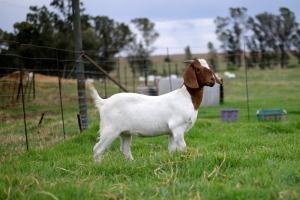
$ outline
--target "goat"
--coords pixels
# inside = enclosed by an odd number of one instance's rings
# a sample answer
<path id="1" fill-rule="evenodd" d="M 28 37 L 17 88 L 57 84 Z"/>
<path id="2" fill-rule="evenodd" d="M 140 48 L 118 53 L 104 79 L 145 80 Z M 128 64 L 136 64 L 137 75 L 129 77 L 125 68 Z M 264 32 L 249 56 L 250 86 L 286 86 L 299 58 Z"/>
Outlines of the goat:
<path id="1" fill-rule="evenodd" d="M 133 160 L 131 152 L 131 139 L 132 135 L 144 137 L 151 137 L 165 135 L 169 135 L 168 149 L 171 154 L 178 149 L 180 151 L 186 148 L 186 144 L 184 140 L 184 135 L 195 123 L 203 95 L 203 87 L 208 86 L 212 87 L 216 83 L 221 84 L 221 82 L 210 68 L 204 59 L 199 59 L 188 61 L 189 65 L 186 69 L 183 75 L 184 83 L 181 88 L 169 93 L 159 96 L 148 96 L 140 94 L 130 93 L 122 93 L 116 94 L 107 99 L 103 99 L 98 95 L 97 91 L 91 83 L 87 83 L 87 87 L 89 88 L 91 95 L 100 114 L 100 140 L 94 147 L 94 160 L 99 163 L 104 152 L 118 136 L 121 140 L 121 145 L 120 149 L 123 153 L 125 158 Z"/>

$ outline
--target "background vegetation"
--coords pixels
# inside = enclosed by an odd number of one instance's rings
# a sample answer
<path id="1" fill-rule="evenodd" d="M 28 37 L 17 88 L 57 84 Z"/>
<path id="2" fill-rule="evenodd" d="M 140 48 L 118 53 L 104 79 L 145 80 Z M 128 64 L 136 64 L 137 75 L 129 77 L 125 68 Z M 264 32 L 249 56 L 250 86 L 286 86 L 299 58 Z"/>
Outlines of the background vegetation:
<path id="1" fill-rule="evenodd" d="M 218 62 L 216 57 L 216 53 L 223 53 L 225 58 L 226 64 L 229 69 L 236 69 L 242 66 L 242 52 L 247 52 L 245 58 L 247 67 L 252 68 L 258 67 L 262 69 L 271 68 L 275 65 L 280 64 L 281 68 L 290 67 L 289 63 L 289 59 L 296 58 L 299 65 L 300 61 L 300 33 L 299 24 L 296 20 L 295 14 L 287 8 L 279 8 L 280 14 L 276 15 L 269 13 L 262 13 L 255 16 L 247 16 L 247 8 L 230 8 L 229 12 L 229 16 L 219 16 L 215 18 L 216 29 L 216 33 L 221 43 L 221 52 L 215 52 L 220 47 L 215 47 L 212 41 L 208 41 L 208 51 L 210 54 L 210 63 L 218 67 Z M 0 75 L 11 72 L 6 69 L 8 64 L 19 67 L 21 65 L 25 69 L 30 68 L 30 64 L 23 59 L 21 63 L 15 58 L 8 56 L 12 54 L 27 58 L 49 58 L 65 60 L 74 59 L 74 53 L 68 52 L 74 49 L 73 38 L 73 19 L 71 1 L 56 0 L 52 0 L 49 8 L 45 6 L 39 7 L 32 5 L 25 21 L 14 23 L 14 33 L 9 33 L 0 29 L 0 44 L 1 48 L 0 57 Z M 159 34 L 155 29 L 155 24 L 146 18 L 138 18 L 134 19 L 128 24 L 118 22 L 106 16 L 91 16 L 85 13 L 83 1 L 81 4 L 81 16 L 83 47 L 83 51 L 90 56 L 101 66 L 109 72 L 116 68 L 117 64 L 116 56 L 125 56 L 130 67 L 142 71 L 151 70 L 152 64 L 150 57 L 154 50 L 153 45 Z M 43 69 L 53 68 L 53 63 L 48 59 L 38 61 Z M 181 51 L 189 59 L 194 57 L 188 46 Z M 36 46 L 47 47 L 43 51 L 36 51 Z M 165 62 L 171 62 L 169 55 L 165 55 Z M 62 66 L 67 69 L 73 68 L 71 64 Z M 93 67 L 87 63 L 85 67 L 88 70 Z M 21 44 L 27 44 L 26 48 Z"/>

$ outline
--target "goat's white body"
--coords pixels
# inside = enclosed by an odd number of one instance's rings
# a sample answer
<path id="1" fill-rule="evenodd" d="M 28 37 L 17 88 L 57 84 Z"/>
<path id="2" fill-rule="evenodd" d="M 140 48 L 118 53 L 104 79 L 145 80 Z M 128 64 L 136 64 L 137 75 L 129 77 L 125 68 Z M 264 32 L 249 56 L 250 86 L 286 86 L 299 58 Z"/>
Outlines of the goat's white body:
<path id="1" fill-rule="evenodd" d="M 185 86 L 183 86 L 179 89 L 161 96 L 149 96 L 132 93 L 122 93 L 116 94 L 107 99 L 100 98 L 94 87 L 90 87 L 91 93 L 100 114 L 100 141 L 94 146 L 95 159 L 98 163 L 106 148 L 108 148 L 115 138 L 119 136 L 121 137 L 121 148 L 126 158 L 133 159 L 130 148 L 131 135 L 137 135 L 143 137 L 150 137 L 164 135 L 169 135 L 169 150 L 172 154 L 176 149 L 183 150 L 186 146 L 184 139 L 184 133 L 190 129 L 196 121 L 198 110 L 195 109 L 191 100 L 191 97 Z"/>
<path id="2" fill-rule="evenodd" d="M 118 132 L 128 132 L 129 134 L 133 134 L 145 137 L 153 136 L 157 136 L 165 134 L 170 134 L 174 128 L 182 127 L 185 132 L 192 127 L 196 119 L 198 111 L 194 109 L 194 108 L 189 94 L 184 85 L 182 88 L 167 94 L 160 96 L 148 96 L 139 94 L 127 93 L 122 93 L 114 95 L 108 99 L 104 100 L 104 104 L 100 108 L 101 128 L 108 126 L 113 122 L 113 128 Z"/>

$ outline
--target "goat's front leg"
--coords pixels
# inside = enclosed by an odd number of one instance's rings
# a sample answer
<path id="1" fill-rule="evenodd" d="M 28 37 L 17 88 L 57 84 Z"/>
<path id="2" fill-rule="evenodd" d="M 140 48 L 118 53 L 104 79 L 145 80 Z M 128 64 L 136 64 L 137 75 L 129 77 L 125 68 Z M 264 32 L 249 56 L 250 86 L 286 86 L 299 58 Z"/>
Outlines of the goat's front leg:
<path id="1" fill-rule="evenodd" d="M 174 129 L 172 132 L 174 139 L 177 149 L 177 150 L 181 151 L 185 149 L 186 148 L 186 144 L 184 140 L 184 129 L 182 128 L 176 128 L 178 129 Z"/>
<path id="2" fill-rule="evenodd" d="M 171 154 L 175 152 L 176 150 L 176 144 L 174 136 L 172 134 L 170 135 L 169 136 L 169 141 L 168 148 L 170 154 L 171 152 Z"/>
<path id="3" fill-rule="evenodd" d="M 131 153 L 131 146 L 130 148 L 131 142 L 131 137 L 132 139 L 131 135 L 127 134 L 122 134 L 120 135 L 121 141 L 121 148 L 120 148 L 124 155 L 126 159 L 134 160 L 134 159 Z"/>

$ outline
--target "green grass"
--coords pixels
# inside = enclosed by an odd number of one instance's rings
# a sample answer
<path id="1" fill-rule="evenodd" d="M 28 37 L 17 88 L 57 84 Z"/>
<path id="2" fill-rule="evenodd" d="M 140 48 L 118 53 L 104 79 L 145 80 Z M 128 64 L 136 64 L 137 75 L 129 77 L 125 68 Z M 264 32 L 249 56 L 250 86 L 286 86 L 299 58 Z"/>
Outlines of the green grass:
<path id="1" fill-rule="evenodd" d="M 105 154 L 100 165 L 94 163 L 92 150 L 98 136 L 99 118 L 97 114 L 90 115 L 90 128 L 83 134 L 79 134 L 60 141 L 41 149 L 33 149 L 29 151 L 14 151 L 8 152 L 1 142 L 0 179 L 0 199 L 223 199 L 300 199 L 300 113 L 299 98 L 300 79 L 299 69 L 255 71 L 249 71 L 249 105 L 250 121 L 248 121 L 248 113 L 245 90 L 245 79 L 243 71 L 237 71 L 237 79 L 224 79 L 225 93 L 225 103 L 216 107 L 201 107 L 196 124 L 186 135 L 187 150 L 170 155 L 167 149 L 168 140 L 167 136 L 155 138 L 144 138 L 134 137 L 132 143 L 132 153 L 135 159 L 134 161 L 125 160 L 119 149 L 119 140 L 116 140 Z M 258 122 L 255 115 L 257 108 L 275 108 L 286 109 L 288 113 L 287 121 L 281 122 Z M 232 123 L 222 123 L 219 118 L 219 113 L 221 108 L 240 108 L 239 121 Z M 72 109 L 66 109 L 66 120 L 70 120 Z M 53 129 L 61 128 L 50 118 L 48 123 L 54 123 Z"/>
<path id="2" fill-rule="evenodd" d="M 167 151 L 167 137 L 155 138 L 134 138 L 132 148 L 135 161 L 126 161 L 119 151 L 119 141 L 116 141 L 106 153 L 100 165 L 95 164 L 93 160 L 92 149 L 97 136 L 98 125 L 94 124 L 91 129 L 84 134 L 43 151 L 31 151 L 27 153 L 10 157 L 1 165 L 0 188 L 0 198 L 24 199 L 93 199 L 97 198 L 120 199 L 228 199 L 298 199 L 300 192 L 300 151 L 299 146 L 300 122 L 270 123 L 261 123 L 257 122 L 249 124 L 241 123 L 233 123 L 229 124 L 199 119 L 195 127 L 186 135 L 186 141 L 189 147 L 185 152 L 176 154 L 171 156 Z"/>

